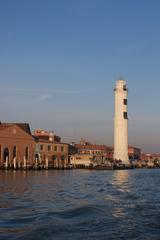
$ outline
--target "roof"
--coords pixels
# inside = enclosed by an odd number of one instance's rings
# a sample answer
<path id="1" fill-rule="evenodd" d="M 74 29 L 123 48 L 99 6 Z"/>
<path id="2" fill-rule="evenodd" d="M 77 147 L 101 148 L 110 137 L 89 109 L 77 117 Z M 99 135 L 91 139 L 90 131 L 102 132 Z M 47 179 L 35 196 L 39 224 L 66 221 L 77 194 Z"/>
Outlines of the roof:
<path id="1" fill-rule="evenodd" d="M 78 149 L 82 149 L 95 150 L 107 151 L 110 150 L 111 152 L 112 149 L 113 148 L 105 145 L 94 145 L 90 144 L 92 145 L 87 145 L 75 144 L 74 147 Z"/>
<path id="2" fill-rule="evenodd" d="M 17 126 L 30 135 L 31 135 L 31 132 L 30 127 L 28 123 L 0 123 L 0 131 L 10 127 L 13 126 L 17 125 L 15 126 Z"/>
<path id="3" fill-rule="evenodd" d="M 35 142 L 40 143 L 46 143 L 50 144 L 54 144 L 58 145 L 56 144 L 63 145 L 70 145 L 68 143 L 58 142 L 55 141 L 55 142 L 47 140 L 48 139 L 41 139 L 40 137 L 40 139 L 34 136 L 33 137 L 35 141 Z"/>
<path id="4" fill-rule="evenodd" d="M 160 153 L 144 153 L 140 155 L 143 157 L 160 157 Z"/>
<path id="5" fill-rule="evenodd" d="M 129 145 L 128 148 L 136 149 L 137 150 L 141 150 L 141 148 L 132 146 Z"/>

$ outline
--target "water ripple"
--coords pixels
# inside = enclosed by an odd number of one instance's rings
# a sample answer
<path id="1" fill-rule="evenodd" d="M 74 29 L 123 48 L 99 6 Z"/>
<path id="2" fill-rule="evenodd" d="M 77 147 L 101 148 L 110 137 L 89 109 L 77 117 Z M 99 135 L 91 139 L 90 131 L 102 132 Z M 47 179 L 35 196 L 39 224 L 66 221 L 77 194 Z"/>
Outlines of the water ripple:
<path id="1" fill-rule="evenodd" d="M 160 234 L 160 173 L 159 169 L 151 170 L 100 171 L 79 170 L 65 171 L 20 172 L 0 171 L 0 239 L 5 240 L 21 240 L 19 239 L 29 240 L 36 239 L 41 240 L 46 239 L 61 240 L 72 239 L 76 240 L 91 239 L 125 239 L 133 239 L 160 240 Z"/>

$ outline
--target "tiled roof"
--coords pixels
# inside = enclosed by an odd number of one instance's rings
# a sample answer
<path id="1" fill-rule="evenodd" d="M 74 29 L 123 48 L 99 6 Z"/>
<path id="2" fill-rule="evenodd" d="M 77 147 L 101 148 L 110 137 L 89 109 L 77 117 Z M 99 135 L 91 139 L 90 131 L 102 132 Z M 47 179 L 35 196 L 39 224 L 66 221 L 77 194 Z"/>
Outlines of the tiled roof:
<path id="1" fill-rule="evenodd" d="M 112 148 L 113 147 L 109 147 L 105 145 L 91 145 L 93 144 L 87 145 L 75 144 L 74 146 L 78 149 L 83 149 L 98 150 L 104 150 L 102 151 L 110 150 L 111 152 Z"/>

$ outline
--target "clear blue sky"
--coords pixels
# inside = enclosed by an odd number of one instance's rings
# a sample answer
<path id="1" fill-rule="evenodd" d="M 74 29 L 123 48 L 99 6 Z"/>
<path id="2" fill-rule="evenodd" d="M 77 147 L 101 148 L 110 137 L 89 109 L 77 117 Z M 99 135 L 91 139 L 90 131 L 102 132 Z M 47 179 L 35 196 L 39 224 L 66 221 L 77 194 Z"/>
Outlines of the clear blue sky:
<path id="1" fill-rule="evenodd" d="M 29 122 L 32 129 L 41 128 L 52 130 L 64 137 L 63 140 L 68 142 L 85 138 L 89 141 L 113 146 L 113 111 L 114 103 L 113 90 L 114 84 L 118 77 L 122 76 L 127 80 L 129 91 L 129 144 L 141 147 L 144 152 L 160 152 L 160 29 L 160 0 L 154 0 L 50 0 L 0 0 L 0 111 L 1 121 L 14 122 Z"/>

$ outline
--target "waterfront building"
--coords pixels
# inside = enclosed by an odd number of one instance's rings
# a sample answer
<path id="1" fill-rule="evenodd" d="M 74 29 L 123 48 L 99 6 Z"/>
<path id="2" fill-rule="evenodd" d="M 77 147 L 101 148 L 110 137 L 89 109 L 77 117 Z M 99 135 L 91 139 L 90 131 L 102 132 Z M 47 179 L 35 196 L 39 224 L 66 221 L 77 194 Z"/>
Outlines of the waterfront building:
<path id="1" fill-rule="evenodd" d="M 70 149 L 69 154 L 70 164 L 74 165 L 72 166 L 75 167 L 90 167 L 99 165 L 108 164 L 108 160 L 110 159 L 111 161 L 113 154 L 113 148 L 105 145 L 102 145 L 92 144 L 88 142 L 83 139 L 82 141 L 81 139 L 79 144 L 73 144 L 68 148 Z"/>
<path id="2" fill-rule="evenodd" d="M 37 167 L 41 166 L 46 168 L 51 167 L 62 168 L 68 166 L 68 144 L 61 142 L 61 138 L 52 132 L 42 131 L 44 130 L 38 130 L 34 131 L 32 136 L 29 124 L 27 123 L 0 123 L 0 167 L 12 168 L 16 169 L 17 168 L 22 168 Z"/>
<path id="3" fill-rule="evenodd" d="M 144 153 L 142 154 L 141 155 L 141 161 L 142 163 L 147 165 L 147 166 L 151 167 L 155 166 L 156 167 L 160 167 L 160 153 Z"/>
<path id="4" fill-rule="evenodd" d="M 15 167 L 13 168 L 20 167 L 24 167 L 32 165 L 34 160 L 34 140 L 31 134 L 31 132 L 30 127 L 28 123 L 0 123 L 0 165 L 2 168 L 5 164 L 6 167 Z"/>
<path id="5" fill-rule="evenodd" d="M 150 159 L 156 160 L 160 160 L 160 153 L 145 153 L 141 154 L 141 160 L 152 160 Z"/>
<path id="6" fill-rule="evenodd" d="M 76 155 L 71 155 L 70 158 L 70 164 L 75 168 L 90 167 L 93 165 L 93 156 L 92 158 L 90 154 L 81 154 L 83 155 L 79 154 L 74 154 Z"/>
<path id="7" fill-rule="evenodd" d="M 66 143 L 62 143 L 60 137 L 56 135 L 51 132 L 46 131 L 42 130 L 37 130 L 33 132 L 33 134 L 35 141 L 35 158 L 38 165 L 46 165 L 46 161 L 48 165 L 48 167 L 59 168 L 63 168 L 67 167 L 68 163 L 68 144 Z"/>
<path id="8" fill-rule="evenodd" d="M 75 143 L 72 143 L 68 145 L 68 147 L 69 155 L 73 155 L 78 153 L 78 149 L 75 147 Z"/>
<path id="9" fill-rule="evenodd" d="M 114 154 L 114 148 L 111 146 L 102 145 L 92 144 L 82 139 L 78 144 L 76 143 L 69 145 L 69 156 L 78 154 L 82 156 L 84 155 L 88 155 L 92 156 L 92 155 L 96 156 L 97 162 L 99 164 L 103 164 L 114 159 L 113 152 Z M 130 161 L 131 161 L 139 160 L 141 156 L 141 149 L 133 146 L 129 146 L 128 149 L 128 157 Z M 98 155 L 100 157 L 98 160 Z M 118 158 L 117 160 L 119 160 Z"/>
<path id="10" fill-rule="evenodd" d="M 103 145 L 92 144 L 88 142 L 83 139 L 82 141 L 81 139 L 79 144 L 74 144 L 74 148 L 76 149 L 78 154 L 83 154 L 98 155 L 102 155 L 107 158 L 112 158 L 113 156 L 113 148 L 109 146 Z"/>
<path id="11" fill-rule="evenodd" d="M 129 164 L 128 149 L 128 121 L 127 104 L 127 100 L 128 90 L 126 86 L 126 81 L 125 81 L 121 79 L 116 82 L 116 85 L 114 89 L 115 97 L 115 107 L 114 126 L 114 159 L 117 160 L 121 160 L 124 164 L 128 165 Z"/>
<path id="12" fill-rule="evenodd" d="M 75 168 L 81 168 L 86 167 L 86 168 L 90 167 L 91 168 L 97 166 L 108 165 L 109 163 L 106 159 L 104 155 L 102 154 L 73 154 L 75 155 L 70 155 L 70 165 L 71 165 Z"/>
<path id="13" fill-rule="evenodd" d="M 91 168 L 96 165 L 98 164 L 96 162 L 102 158 L 103 157 L 101 156 L 100 158 L 99 154 L 98 156 L 91 154 L 74 154 L 76 155 L 71 155 L 70 158 L 70 164 L 75 168 Z M 102 161 L 102 159 L 101 159 L 101 163 Z"/>
<path id="14" fill-rule="evenodd" d="M 129 160 L 133 161 L 136 160 L 140 160 L 141 158 L 141 149 L 136 147 L 130 146 L 128 148 L 128 152 Z"/>

